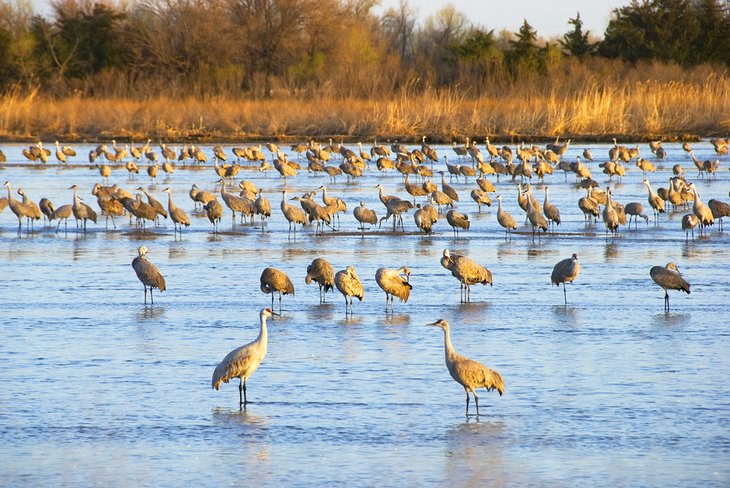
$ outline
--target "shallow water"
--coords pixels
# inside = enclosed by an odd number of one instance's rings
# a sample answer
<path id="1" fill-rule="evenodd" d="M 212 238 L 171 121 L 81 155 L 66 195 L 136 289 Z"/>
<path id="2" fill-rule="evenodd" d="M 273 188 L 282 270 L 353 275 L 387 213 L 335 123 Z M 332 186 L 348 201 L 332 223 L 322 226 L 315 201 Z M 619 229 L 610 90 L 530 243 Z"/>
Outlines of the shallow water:
<path id="1" fill-rule="evenodd" d="M 555 234 L 534 241 L 516 204 L 516 186 L 509 178 L 491 179 L 522 227 L 509 241 L 496 222 L 496 204 L 479 212 L 468 194 L 475 182 L 452 182 L 462 196 L 458 209 L 469 214 L 473 228 L 455 239 L 444 218 L 431 238 L 416 235 L 411 212 L 404 217 L 407 235 L 357 233 L 351 211 L 361 200 L 384 215 L 374 185 L 382 181 L 387 193 L 406 196 L 399 174 L 371 171 L 351 184 L 341 177 L 327 189 L 347 202 L 349 213 L 342 217 L 342 232 L 316 237 L 312 227 L 290 240 L 279 205 L 283 179 L 244 169 L 237 175 L 261 185 L 275 210 L 264 226 L 232 226 L 227 208 L 218 236 L 186 194 L 192 183 L 217 192 L 215 172 L 187 167 L 152 185 L 144 172 L 131 182 L 123 168 L 113 170 L 111 181 L 131 190 L 142 184 L 165 203 L 163 188 L 173 187 L 175 202 L 192 216 L 192 227 L 175 238 L 170 222 L 141 235 L 119 218 L 117 230 L 104 230 L 103 218 L 85 233 L 54 231 L 37 222 L 33 233 L 16 233 L 17 221 L 8 208 L 0 216 L 0 261 L 4 282 L 0 352 L 0 471 L 6 484 L 83 485 L 410 485 L 437 484 L 468 485 L 727 485 L 730 480 L 730 362 L 727 320 L 730 297 L 730 233 L 711 228 L 704 237 L 686 241 L 678 212 L 606 239 L 601 222 L 586 227 L 576 202 L 584 193 L 559 171 L 545 179 L 564 220 Z M 269 264 L 289 273 L 297 293 L 283 298 L 283 317 L 269 321 L 269 354 L 248 383 L 249 406 L 239 412 L 236 381 L 211 391 L 211 372 L 228 351 L 257 337 L 259 309 L 272 303 L 259 289 L 258 276 Z M 70 185 L 77 184 L 88 204 L 97 206 L 89 191 L 100 175 L 84 161 L 90 146 L 77 146 L 80 155 L 68 169 L 51 162 L 44 170 L 24 164 L 20 143 L 2 146 L 9 159 L 0 174 L 36 201 L 45 195 L 57 205 L 71 203 Z M 456 350 L 501 372 L 507 385 L 504 397 L 480 390 L 481 417 L 464 417 L 464 391 L 449 376 L 444 364 L 442 331 L 424 325 L 441 317 L 450 321 Z M 345 318 L 342 296 L 328 293 L 326 305 L 319 305 L 316 285 L 305 286 L 306 265 L 317 256 L 326 256 L 337 270 L 353 264 L 365 286 L 365 302 L 355 302 L 353 318 Z M 728 158 L 724 157 L 715 179 L 698 179 L 689 158 L 678 145 L 665 144 L 669 156 L 650 177 L 654 188 L 665 186 L 674 163 L 681 162 L 705 203 L 712 197 L 728 201 Z M 458 283 L 438 263 L 444 248 L 467 254 L 493 271 L 494 287 L 473 286 L 471 303 L 459 304 Z M 412 296 L 388 315 L 373 275 L 378 267 L 411 267 Z M 147 307 L 130 262 L 142 244 L 167 280 L 168 290 Z M 664 314 L 662 292 L 649 278 L 649 267 L 674 261 L 692 284 L 692 295 L 671 292 L 671 313 Z M 609 180 L 594 163 L 587 164 L 601 185 L 614 187 L 617 201 L 647 203 L 640 170 L 632 166 L 620 184 Z M 568 305 L 564 307 L 562 290 L 549 284 L 552 266 L 576 251 L 583 271 L 568 291 Z M 328 184 L 327 177 L 302 174 L 286 182 L 291 196 Z M 694 143 L 699 160 L 715 158 L 710 143 Z M 590 144 L 594 157 L 604 161 L 608 145 Z M 573 145 L 564 157 L 571 161 L 585 146 Z M 542 185 L 534 181 L 538 200 L 543 201 Z M 453 161 L 451 148 L 437 147 Z M 653 161 L 645 144 L 641 155 Z"/>

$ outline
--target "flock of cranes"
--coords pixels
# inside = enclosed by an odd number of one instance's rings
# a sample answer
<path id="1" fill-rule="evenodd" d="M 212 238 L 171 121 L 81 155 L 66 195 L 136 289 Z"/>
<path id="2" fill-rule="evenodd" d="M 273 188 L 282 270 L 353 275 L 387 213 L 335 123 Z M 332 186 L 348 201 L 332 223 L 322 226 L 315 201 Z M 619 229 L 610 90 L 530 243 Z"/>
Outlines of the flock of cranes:
<path id="1" fill-rule="evenodd" d="M 530 181 L 535 175 L 541 182 L 556 169 L 576 175 L 576 184 L 587 193 L 576 202 L 587 224 L 601 216 L 608 236 L 617 236 L 620 228 L 640 218 L 649 224 L 642 202 L 618 203 L 611 186 L 601 189 L 580 157 L 570 164 L 562 159 L 571 142 L 548 144 L 544 150 L 536 147 L 496 148 L 487 137 L 484 156 L 474 140 L 452 148 L 461 164 L 453 165 L 424 142 L 418 150 L 394 143 L 390 148 L 374 143 L 369 154 L 358 142 L 359 154 L 341 145 L 322 146 L 313 142 L 292 146 L 291 150 L 308 158 L 307 171 L 326 173 L 332 183 L 343 175 L 356 182 L 372 161 L 380 171 L 397 171 L 403 174 L 402 187 L 408 196 L 388 195 L 382 182 L 374 186 L 385 213 L 368 208 L 362 200 L 351 210 L 361 232 L 392 219 L 393 231 L 405 230 L 403 215 L 413 210 L 413 220 L 419 233 L 430 235 L 439 220 L 445 218 L 456 236 L 472 227 L 469 214 L 455 208 L 462 200 L 451 180 L 473 178 L 477 186 L 469 192 L 480 213 L 482 205 L 491 206 L 496 187 L 487 177 L 507 177 L 516 183 L 517 202 L 531 228 L 533 239 L 539 239 L 565 222 L 557 205 L 550 198 L 549 187 L 545 186 L 541 204 Z M 234 193 L 229 191 L 232 181 L 245 166 L 239 164 L 243 159 L 256 162 L 261 173 L 272 169 L 261 146 L 232 149 L 237 161 L 229 165 L 221 147 L 215 147 L 213 160 L 219 191 L 207 191 L 193 184 L 188 193 L 196 208 L 202 209 L 217 233 L 226 207 L 235 226 L 237 214 L 241 223 L 259 218 L 262 230 L 272 215 L 272 205 L 264 195 L 269 192 L 243 179 Z M 296 177 L 302 167 L 271 143 L 266 146 L 273 158 L 273 167 L 285 182 L 279 209 L 295 237 L 298 226 L 316 225 L 315 235 L 341 228 L 340 214 L 349 211 L 345 199 L 331 194 L 323 183 L 314 190 L 289 198 L 286 180 Z M 278 294 L 278 315 L 282 313 L 282 296 L 295 294 L 294 284 L 284 271 L 268 266 L 260 275 L 260 290 L 271 295 L 271 306 L 260 310 L 260 333 L 254 341 L 230 352 L 213 372 L 212 388 L 239 377 L 239 404 L 246 405 L 246 380 L 258 367 L 266 354 L 267 340 L 266 320 L 275 315 L 274 301 Z M 171 219 L 176 234 L 191 225 L 190 216 L 173 202 L 173 187 L 164 188 L 168 195 L 166 208 L 146 187 L 138 186 L 136 195 L 117 185 L 96 184 L 91 191 L 103 216 L 116 228 L 115 218 L 130 215 L 145 232 L 147 224 L 158 225 L 161 219 Z M 698 225 L 701 232 L 730 213 L 729 204 L 711 198 L 706 205 L 680 165 L 675 165 L 668 186 L 655 191 L 647 178 L 643 182 L 655 224 L 670 209 L 692 208 L 680 221 L 687 239 Z M 174 160 L 200 165 L 207 163 L 206 153 L 196 146 L 186 146 L 180 154 L 161 144 L 162 165 L 148 142 L 141 150 L 131 146 L 120 147 L 113 141 L 112 150 L 103 145 L 91 151 L 88 161 L 97 168 L 104 183 L 122 165 L 129 173 L 129 182 L 137 177 L 141 157 L 148 160 L 147 174 L 154 185 L 159 167 L 169 176 L 179 167 Z M 72 204 L 57 207 L 45 196 L 37 204 L 21 189 L 16 190 L 22 200 L 15 199 L 9 180 L 6 199 L 0 200 L 0 212 L 8 205 L 17 218 L 19 234 L 24 220 L 32 227 L 35 220 L 57 221 L 56 230 L 73 215 L 81 232 L 86 230 L 88 221 L 97 223 L 98 213 L 82 199 L 78 185 L 72 185 Z M 466 415 L 471 391 L 479 415 L 477 387 L 504 393 L 504 381 L 501 374 L 455 352 L 450 339 L 449 323 L 442 319 L 430 324 L 443 329 L 446 365 L 451 376 L 466 390 Z M 337 271 L 324 257 L 318 257 L 306 269 L 305 284 L 317 283 L 320 303 L 326 303 L 326 294 L 336 289 L 344 296 L 346 316 L 353 313 L 353 297 L 364 300 L 364 287 L 353 265 Z M 492 271 L 470 258 L 444 249 L 440 263 L 459 283 L 461 302 L 470 302 L 472 284 L 493 285 Z M 393 311 L 395 298 L 407 303 L 413 288 L 409 266 L 376 269 L 375 281 L 386 295 L 386 311 Z M 653 163 L 640 157 L 638 148 L 625 148 L 615 142 L 609 151 L 609 160 L 597 166 L 611 179 L 624 177 L 627 163 L 634 161 L 644 175 L 657 171 Z M 142 245 L 131 265 L 143 286 L 146 305 L 148 288 L 153 302 L 152 290 L 165 291 L 167 283 L 158 268 L 146 259 L 149 250 Z M 650 278 L 664 290 L 664 310 L 669 311 L 669 289 L 690 293 L 690 286 L 674 263 L 650 268 Z M 566 284 L 578 279 L 581 268 L 576 254 L 555 264 L 549 281 L 556 286 L 563 285 L 564 301 L 567 306 Z M 496 220 L 510 240 L 519 224 L 503 205 L 503 194 L 497 194 Z M 711 178 L 719 168 L 719 161 L 698 161 L 692 149 L 685 149 L 698 171 L 697 178 Z M 25 158 L 45 165 L 51 153 L 39 143 L 23 151 Z M 63 165 L 76 153 L 56 142 L 56 158 Z M 660 144 L 649 145 L 657 161 L 667 156 Z M 441 186 L 433 182 L 433 165 L 442 161 L 446 169 L 438 171 Z M 712 142 L 718 155 L 727 154 L 727 143 Z M 338 166 L 326 164 L 337 154 L 343 162 Z M 594 156 L 586 149 L 582 157 L 591 162 Z"/>
<path id="2" fill-rule="evenodd" d="M 369 209 L 362 200 L 352 212 L 361 232 L 392 219 L 393 231 L 405 229 L 403 215 L 414 209 L 413 220 L 419 233 L 430 234 L 443 216 L 456 237 L 473 225 L 468 214 L 455 208 L 462 200 L 456 190 L 447 180 L 473 177 L 478 186 L 469 192 L 480 213 L 483 205 L 490 206 L 497 190 L 488 177 L 506 176 L 517 182 L 517 202 L 535 239 L 556 229 L 564 220 L 557 205 L 550 200 L 549 187 L 544 185 L 544 197 L 540 203 L 531 182 L 535 175 L 541 183 L 556 170 L 575 174 L 577 186 L 587 191 L 576 203 L 587 223 L 603 220 L 607 236 L 618 236 L 621 228 L 641 219 L 650 220 L 640 200 L 621 204 L 612 186 L 601 189 L 578 155 L 574 163 L 563 160 L 571 141 L 547 144 L 544 149 L 537 146 L 496 147 L 486 139 L 486 158 L 474 140 L 452 147 L 461 164 L 450 164 L 447 154 L 440 156 L 424 140 L 420 148 L 410 149 L 396 143 L 389 147 L 374 143 L 369 153 L 364 151 L 360 142 L 358 153 L 341 144 L 324 146 L 313 141 L 292 145 L 291 151 L 307 155 L 307 171 L 327 173 L 331 181 L 344 174 L 353 182 L 369 168 L 368 162 L 374 160 L 381 171 L 397 171 L 403 175 L 403 189 L 409 196 L 387 195 L 382 182 L 375 186 L 385 211 L 379 219 L 377 209 Z M 639 149 L 619 145 L 615 140 L 608 152 L 610 160 L 598 165 L 611 181 L 615 176 L 617 184 L 626 172 L 625 164 L 634 161 L 645 176 L 646 200 L 656 225 L 661 214 L 690 207 L 691 211 L 683 216 L 681 226 L 687 240 L 698 225 L 702 235 L 718 219 L 721 228 L 723 217 L 730 216 L 730 205 L 716 198 L 703 203 L 695 184 L 688 180 L 681 164 L 674 164 L 668 185 L 655 191 L 646 175 L 656 171 L 655 165 L 639 155 Z M 214 170 L 218 177 L 219 191 L 204 190 L 193 184 L 188 192 L 196 207 L 202 209 L 216 233 L 227 208 L 234 224 L 238 213 L 241 225 L 247 217 L 251 224 L 258 216 L 263 230 L 273 208 L 263 189 L 246 179 L 241 181 L 236 192 L 229 192 L 231 183 L 242 168 L 241 160 L 259 164 L 258 171 L 268 171 L 265 150 L 261 145 L 231 149 L 237 160 L 229 164 L 221 146 L 213 147 Z M 290 199 L 285 182 L 303 168 L 272 143 L 265 145 L 284 183 L 280 209 L 289 226 L 289 234 L 296 236 L 297 226 L 315 225 L 315 235 L 341 229 L 340 214 L 349 212 L 345 199 L 329 194 L 326 184 Z M 176 233 L 191 225 L 190 216 L 172 201 L 172 188 L 167 188 L 168 204 L 166 209 L 145 187 L 139 186 L 135 195 L 116 184 L 109 186 L 96 184 L 92 192 L 107 222 L 126 213 L 146 232 L 147 223 L 171 218 Z M 22 202 L 14 198 L 8 181 L 8 197 L 0 199 L 0 212 L 8 205 L 17 218 L 19 233 L 24 220 L 32 227 L 34 219 L 59 220 L 56 229 L 72 215 L 85 229 L 89 221 L 96 223 L 97 214 L 75 190 L 71 208 L 63 205 L 57 209 L 47 197 L 43 199 L 45 211 L 41 214 L 37 204 L 19 188 Z M 154 185 L 159 157 L 148 141 L 142 148 L 100 145 L 90 151 L 89 161 L 98 166 L 103 182 L 107 181 L 113 168 L 124 165 L 130 173 L 130 181 L 139 170 L 138 163 L 124 158 L 148 159 L 148 175 Z M 186 145 L 180 153 L 161 143 L 159 152 L 171 169 L 168 175 L 187 161 L 199 167 L 208 161 L 201 147 Z M 497 222 L 509 237 L 518 227 L 517 219 L 504 207 L 502 194 L 498 194 Z M 711 178 L 719 169 L 720 161 L 699 161 L 687 143 L 684 148 L 698 170 L 697 178 Z M 27 159 L 44 163 L 51 155 L 40 142 L 22 151 Z M 58 163 L 66 165 L 73 150 L 56 143 Z M 667 156 L 660 143 L 652 142 L 650 148 L 656 159 L 660 161 Z M 726 154 L 727 144 L 721 139 L 712 139 L 717 155 Z M 440 186 L 434 182 L 434 165 L 442 162 L 446 169 L 435 171 L 440 177 Z M 336 156 L 343 162 L 338 166 L 328 165 Z M 582 157 L 592 161 L 591 151 L 585 150 Z M 106 163 L 99 165 L 98 158 L 106 158 Z"/>

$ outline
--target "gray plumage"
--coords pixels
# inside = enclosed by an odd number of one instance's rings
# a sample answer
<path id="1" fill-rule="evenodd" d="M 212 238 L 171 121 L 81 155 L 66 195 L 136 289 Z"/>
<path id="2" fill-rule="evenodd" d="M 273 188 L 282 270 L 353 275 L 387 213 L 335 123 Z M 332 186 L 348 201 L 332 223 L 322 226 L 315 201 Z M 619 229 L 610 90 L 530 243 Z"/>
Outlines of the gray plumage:
<path id="1" fill-rule="evenodd" d="M 320 293 L 320 304 L 325 303 L 326 301 L 326 293 L 334 288 L 334 271 L 332 265 L 324 258 L 315 258 L 307 268 L 307 274 L 305 278 L 305 284 L 311 284 L 313 280 L 318 284 Z"/>
<path id="2" fill-rule="evenodd" d="M 214 199 L 205 204 L 203 208 L 205 210 L 210 222 L 214 225 L 214 232 L 218 233 L 218 225 L 222 218 L 223 211 L 222 207 L 218 201 Z"/>
<path id="3" fill-rule="evenodd" d="M 167 220 L 168 214 L 163 205 L 156 199 L 146 191 L 143 187 L 139 187 L 138 190 L 142 191 L 147 198 L 149 205 L 153 208 L 157 215 L 160 215 Z M 155 217 L 156 222 L 158 217 Z"/>
<path id="4" fill-rule="evenodd" d="M 262 190 L 259 189 L 257 198 L 254 202 L 254 207 L 255 213 L 261 217 L 262 229 L 264 224 L 265 219 L 271 215 L 271 205 L 268 199 L 263 196 Z"/>
<path id="5" fill-rule="evenodd" d="M 92 220 L 95 224 L 97 220 L 97 216 L 95 211 L 81 200 L 77 193 L 78 189 L 76 184 L 69 188 L 72 189 L 74 193 L 73 198 L 72 210 L 74 217 L 77 221 L 81 220 L 83 223 L 83 229 L 86 233 L 87 221 Z"/>
<path id="6" fill-rule="evenodd" d="M 417 209 L 414 215 L 414 221 L 417 227 L 426 234 L 430 234 L 432 231 L 432 227 L 436 220 L 426 208 L 422 208 L 421 204 L 417 204 Z M 428 206 L 432 208 L 432 206 Z"/>
<path id="7" fill-rule="evenodd" d="M 260 277 L 260 287 L 261 291 L 267 294 L 271 294 L 272 303 L 271 307 L 273 311 L 274 293 L 278 293 L 279 297 L 279 313 L 281 313 L 281 307 L 282 295 L 295 294 L 294 285 L 285 273 L 273 267 L 266 267 L 263 271 Z"/>
<path id="8" fill-rule="evenodd" d="M 398 297 L 404 303 L 408 301 L 412 287 L 409 281 L 410 274 L 410 270 L 406 265 L 398 269 L 380 268 L 376 271 L 375 277 L 377 284 L 386 294 L 386 313 L 388 310 L 388 302 L 390 301 L 392 312 L 394 303 L 394 297 Z"/>
<path id="9" fill-rule="evenodd" d="M 699 224 L 699 220 L 696 215 L 690 213 L 686 214 L 682 217 L 681 223 L 682 229 L 685 230 L 686 237 L 686 241 L 688 241 L 690 230 L 694 241 L 694 228 Z"/>
<path id="10" fill-rule="evenodd" d="M 638 218 L 640 217 L 644 219 L 647 224 L 649 219 L 648 216 L 643 213 L 644 208 L 642 204 L 638 202 L 630 202 L 624 207 L 624 211 L 629 217 L 629 225 L 631 221 L 633 217 L 635 224 L 638 223 Z"/>
<path id="11" fill-rule="evenodd" d="M 283 214 L 289 225 L 289 232 L 291 233 L 293 224 L 295 236 L 296 234 L 296 228 L 297 224 L 301 224 L 303 226 L 308 224 L 306 213 L 301 208 L 288 204 L 286 200 L 287 190 L 282 190 L 282 200 L 280 206 Z"/>
<path id="12" fill-rule="evenodd" d="M 261 363 L 265 356 L 267 351 L 267 333 L 266 320 L 274 314 L 270 308 L 265 308 L 260 311 L 260 329 L 258 337 L 253 341 L 229 352 L 221 362 L 216 367 L 212 376 L 211 384 L 213 389 L 218 390 L 221 383 L 228 383 L 231 379 L 239 377 L 239 406 L 243 406 L 247 403 L 246 392 L 246 381 L 249 376 L 254 373 Z"/>
<path id="13" fill-rule="evenodd" d="M 441 180 L 442 192 L 450 197 L 453 201 L 459 201 L 459 197 L 457 192 L 449 185 L 445 181 L 445 171 L 438 171 L 441 175 Z"/>
<path id="14" fill-rule="evenodd" d="M 346 304 L 346 314 L 352 314 L 352 297 L 357 297 L 361 302 L 364 297 L 364 290 L 361 282 L 353 267 L 349 266 L 344 270 L 339 271 L 335 274 L 334 281 L 335 285 L 338 290 L 344 296 Z"/>
<path id="15" fill-rule="evenodd" d="M 612 203 L 611 192 L 610 188 L 607 188 L 606 192 L 606 196 L 607 200 L 602 212 L 602 215 L 604 222 L 606 230 L 606 235 L 610 231 L 613 235 L 617 234 L 618 229 L 619 225 L 619 220 L 617 211 Z"/>
<path id="16" fill-rule="evenodd" d="M 701 201 L 697 191 L 692 182 L 689 187 L 694 197 L 694 201 L 692 209 L 694 214 L 698 217 L 701 233 L 704 233 L 704 227 L 709 225 L 710 226 L 714 224 L 714 218 L 711 209 Z"/>
<path id="17" fill-rule="evenodd" d="M 397 224 L 400 222 L 402 231 L 404 229 L 401 214 L 413 208 L 415 206 L 409 201 L 395 198 L 389 200 L 386 206 L 387 211 L 385 216 L 380 218 L 379 225 L 382 225 L 382 221 L 386 221 L 393 216 L 393 229 L 395 233 Z"/>
<path id="18" fill-rule="evenodd" d="M 138 278 L 143 285 L 144 289 L 144 299 L 146 305 L 146 299 L 147 289 L 149 286 L 151 304 L 154 304 L 152 289 L 157 288 L 160 292 L 164 292 L 166 289 L 166 285 L 165 280 L 156 266 L 148 261 L 145 257 L 149 251 L 144 245 L 138 248 L 138 255 L 132 262 L 132 266 Z"/>
<path id="19" fill-rule="evenodd" d="M 555 225 L 560 225 L 561 220 L 560 215 L 559 209 L 554 205 L 549 202 L 549 187 L 545 187 L 545 194 L 543 206 L 543 212 L 549 223 L 553 223 Z"/>
<path id="20" fill-rule="evenodd" d="M 65 229 L 67 229 L 67 223 L 68 219 L 72 214 L 72 204 L 64 205 L 59 207 L 54 210 L 53 218 L 58 220 L 56 232 L 58 232 L 60 225 L 62 219 L 64 221 Z"/>
<path id="21" fill-rule="evenodd" d="M 497 220 L 500 225 L 505 228 L 506 234 L 511 236 L 511 231 L 517 228 L 516 222 L 513 216 L 503 209 L 502 200 L 501 195 L 497 195 L 498 205 Z"/>
<path id="22" fill-rule="evenodd" d="M 528 191 L 526 195 L 527 217 L 532 226 L 533 240 L 536 230 L 539 238 L 541 229 L 545 233 L 548 229 L 547 221 L 539 209 L 533 202 L 531 193 Z"/>
<path id="23" fill-rule="evenodd" d="M 468 417 L 469 399 L 469 391 L 473 394 L 478 417 L 479 413 L 479 409 L 478 398 L 475 391 L 477 389 L 483 387 L 488 391 L 496 390 L 502 396 L 505 390 L 504 381 L 501 375 L 496 371 L 489 368 L 474 360 L 468 358 L 457 353 L 453 348 L 450 337 L 450 330 L 449 323 L 445 320 L 441 319 L 428 325 L 440 327 L 444 332 L 445 363 L 452 378 L 464 388 L 466 395 L 466 408 L 465 413 Z"/>
<path id="24" fill-rule="evenodd" d="M 719 230 L 722 231 L 723 227 L 722 219 L 725 217 L 730 217 L 730 205 L 722 201 L 715 199 L 710 199 L 708 202 L 708 206 L 710 209 L 714 219 L 717 219 L 719 223 Z"/>
<path id="25" fill-rule="evenodd" d="M 468 216 L 457 211 L 452 209 L 447 212 L 446 219 L 449 224 L 452 228 L 455 235 L 458 236 L 459 232 L 459 229 L 468 230 L 470 227 L 470 222 Z"/>
<path id="26" fill-rule="evenodd" d="M 364 224 L 374 225 L 378 222 L 376 213 L 374 210 L 368 209 L 362 201 L 361 201 L 359 206 L 355 207 L 353 211 L 354 218 L 360 223 L 360 230 L 365 231 Z"/>
<path id="27" fill-rule="evenodd" d="M 48 220 L 49 225 L 52 220 L 55 209 L 53 203 L 49 199 L 44 197 L 40 199 L 38 205 L 42 214 L 43 214 L 44 221 Z"/>
<path id="28" fill-rule="evenodd" d="M 653 266 L 650 270 L 650 275 L 653 281 L 665 291 L 664 302 L 664 307 L 666 312 L 669 312 L 669 299 L 668 290 L 681 290 L 690 295 L 690 285 L 682 276 L 675 263 L 671 262 L 664 266 Z"/>
<path id="29" fill-rule="evenodd" d="M 240 213 L 240 218 L 242 224 L 243 222 L 244 216 L 252 217 L 255 211 L 254 202 L 226 191 L 226 183 L 224 179 L 219 180 L 221 187 L 221 197 L 225 204 L 232 212 L 232 219 L 235 224 L 236 211 Z"/>
<path id="30" fill-rule="evenodd" d="M 174 204 L 172 198 L 172 188 L 165 188 L 164 192 L 168 193 L 168 209 L 170 217 L 174 224 L 174 228 L 176 231 L 178 226 L 182 231 L 182 226 L 189 227 L 190 225 L 190 220 L 187 214 L 181 209 Z"/>
<path id="31" fill-rule="evenodd" d="M 562 282 L 564 290 L 564 297 L 565 305 L 567 305 L 567 294 L 565 286 L 566 283 L 572 282 L 576 279 L 580 272 L 581 268 L 576 254 L 574 253 L 571 257 L 560 261 L 554 266 L 551 276 L 551 283 L 557 286 L 559 286 Z"/>
<path id="32" fill-rule="evenodd" d="M 492 202 L 490 198 L 486 192 L 480 189 L 473 189 L 470 194 L 471 198 L 478 204 L 478 211 L 481 212 L 481 205 L 491 206 Z"/>
<path id="33" fill-rule="evenodd" d="M 470 285 L 481 283 L 483 285 L 489 284 L 492 287 L 492 273 L 486 267 L 482 266 L 465 256 L 457 254 L 451 254 L 449 250 L 445 248 L 440 262 L 443 267 L 451 272 L 454 277 L 460 282 L 460 299 L 462 303 L 470 301 Z"/>

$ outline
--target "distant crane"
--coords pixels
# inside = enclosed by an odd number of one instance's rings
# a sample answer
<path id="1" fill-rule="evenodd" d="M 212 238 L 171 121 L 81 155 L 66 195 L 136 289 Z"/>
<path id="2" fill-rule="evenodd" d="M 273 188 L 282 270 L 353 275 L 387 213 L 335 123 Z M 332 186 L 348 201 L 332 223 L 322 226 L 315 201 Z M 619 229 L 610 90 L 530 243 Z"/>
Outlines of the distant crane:
<path id="1" fill-rule="evenodd" d="M 406 266 L 397 269 L 379 268 L 376 272 L 375 278 L 378 285 L 386 294 L 386 313 L 388 310 L 388 302 L 390 301 L 391 307 L 390 311 L 393 312 L 394 297 L 398 297 L 403 302 L 407 302 L 409 297 L 412 286 L 409 281 L 410 273 L 410 269 Z M 403 278 L 402 274 L 406 275 Z"/>
<path id="2" fill-rule="evenodd" d="M 460 282 L 460 298 L 462 303 L 470 301 L 470 286 L 474 284 L 480 283 L 484 285 L 488 284 L 492 287 L 492 274 L 486 267 L 482 266 L 465 256 L 457 254 L 452 254 L 446 248 L 443 252 L 440 262 L 443 267 L 451 272 L 454 277 Z"/>
<path id="3" fill-rule="evenodd" d="M 364 295 L 364 290 L 361 282 L 353 267 L 349 266 L 344 270 L 338 271 L 335 275 L 334 281 L 336 287 L 344 296 L 346 304 L 346 315 L 352 314 L 352 297 L 356 297 L 362 302 Z"/>
<path id="4" fill-rule="evenodd" d="M 282 294 L 285 295 L 289 294 L 294 295 L 295 293 L 294 285 L 289 278 L 284 272 L 272 267 L 266 267 L 263 271 L 260 277 L 260 288 L 263 293 L 271 294 L 272 303 L 271 308 L 273 311 L 274 293 L 278 293 L 279 297 L 279 314 L 281 314 L 281 310 Z"/>
<path id="5" fill-rule="evenodd" d="M 326 293 L 334 288 L 334 271 L 332 265 L 324 258 L 315 258 L 307 268 L 307 274 L 305 278 L 305 284 L 311 284 L 313 280 L 314 282 L 318 283 L 320 295 L 320 304 L 326 303 Z"/>

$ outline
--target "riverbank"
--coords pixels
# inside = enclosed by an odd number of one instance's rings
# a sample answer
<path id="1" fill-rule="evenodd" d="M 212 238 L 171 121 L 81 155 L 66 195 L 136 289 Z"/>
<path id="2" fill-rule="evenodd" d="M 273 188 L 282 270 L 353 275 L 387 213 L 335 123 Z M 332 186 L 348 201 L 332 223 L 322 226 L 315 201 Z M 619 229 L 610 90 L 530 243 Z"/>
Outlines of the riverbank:
<path id="1" fill-rule="evenodd" d="M 431 143 L 462 142 L 467 136 L 482 141 L 488 134 L 493 142 L 541 141 L 558 137 L 580 141 L 609 141 L 613 139 L 639 141 L 661 139 L 667 141 L 696 140 L 700 137 L 726 136 L 730 131 L 730 83 L 723 77 L 714 77 L 703 82 L 645 82 L 606 87 L 595 85 L 576 90 L 554 88 L 548 93 L 521 88 L 498 97 L 468 98 L 452 90 L 400 95 L 387 100 L 286 98 L 259 100 L 223 98 L 181 99 L 156 98 L 147 100 L 78 98 L 50 99 L 33 94 L 27 95 L 11 94 L 0 98 L 0 140 L 11 141 L 59 140 L 77 142 L 115 139 L 119 141 L 166 140 L 209 142 L 241 142 L 266 140 L 289 141 L 334 139 L 349 142 L 381 140 L 419 143 L 424 134 Z"/>

